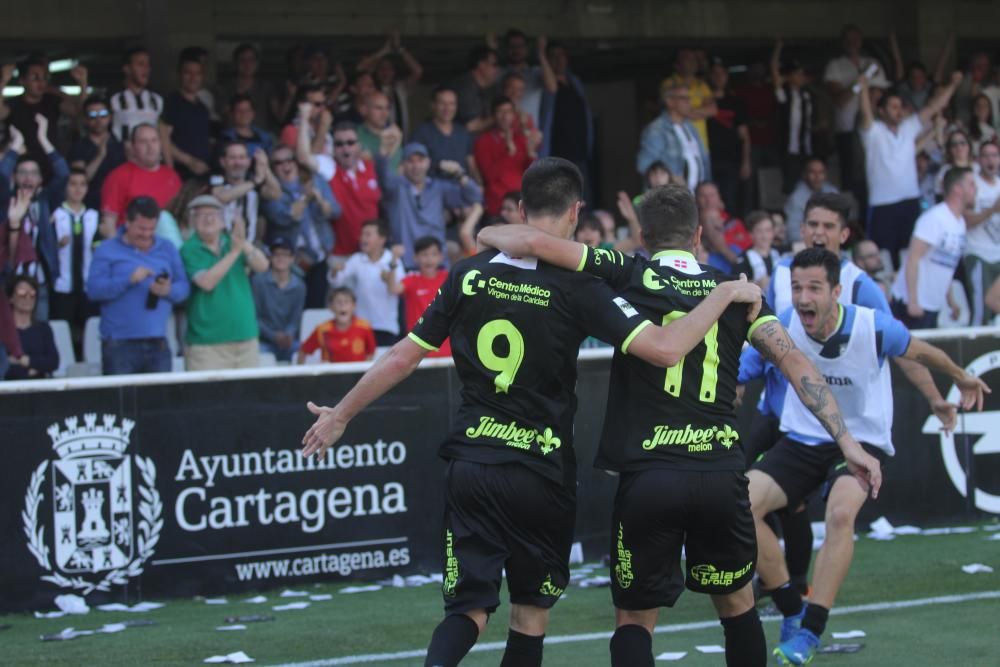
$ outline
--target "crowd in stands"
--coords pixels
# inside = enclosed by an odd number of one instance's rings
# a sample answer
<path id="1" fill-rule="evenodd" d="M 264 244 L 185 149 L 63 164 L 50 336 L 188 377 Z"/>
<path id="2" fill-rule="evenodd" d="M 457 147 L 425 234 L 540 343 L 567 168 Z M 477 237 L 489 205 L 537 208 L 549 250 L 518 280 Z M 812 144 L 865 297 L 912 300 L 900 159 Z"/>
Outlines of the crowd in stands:
<path id="1" fill-rule="evenodd" d="M 61 364 L 48 320 L 68 322 L 76 357 L 81 357 L 89 321 L 99 317 L 101 373 L 170 372 L 180 351 L 187 370 L 255 367 L 264 354 L 282 363 L 366 361 L 411 329 L 456 260 L 476 252 L 475 234 L 484 225 L 520 222 L 518 194 L 522 172 L 539 156 L 559 156 L 575 162 L 588 180 L 594 173 L 595 124 L 585 88 L 564 45 L 514 30 L 471 50 L 459 78 L 429 85 L 418 59 L 393 33 L 376 52 L 362 56 L 349 73 L 318 45 L 294 49 L 285 81 L 271 82 L 259 76 L 259 52 L 245 43 L 232 52 L 233 77 L 205 82 L 206 49 L 184 48 L 176 65 L 178 89 L 163 95 L 150 89 L 151 56 L 141 47 L 123 53 L 121 85 L 105 91 L 91 88 L 84 65 L 70 72 L 81 94 L 69 96 L 50 84 L 48 59 L 40 53 L 0 68 L 0 120 L 5 126 L 0 179 L 0 378 L 48 378 Z M 680 48 L 659 86 L 660 113 L 639 132 L 635 164 L 645 188 L 679 181 L 696 193 L 700 213 L 703 261 L 766 285 L 781 257 L 802 247 L 805 204 L 815 194 L 843 193 L 851 224 L 848 245 L 858 266 L 882 285 L 896 315 L 913 329 L 933 327 L 944 321 L 975 325 L 992 323 L 1000 278 L 1000 70 L 985 53 L 973 54 L 962 71 L 943 71 L 955 48 L 950 39 L 933 74 L 919 61 L 906 62 L 893 36 L 887 54 L 868 49 L 859 27 L 844 27 L 840 54 L 813 72 L 777 40 L 768 63 L 753 64 L 737 86 L 730 82 L 731 67 L 699 48 Z M 589 245 L 642 253 L 633 196 L 620 192 L 614 211 L 587 209 L 576 236 Z M 427 119 L 408 102 L 418 83 L 432 89 Z M 299 330 L 304 311 L 327 308 L 330 313 L 313 331 Z M 764 195 L 761 174 L 778 173 L 780 201 Z M 587 200 L 599 188 L 587 180 Z"/>

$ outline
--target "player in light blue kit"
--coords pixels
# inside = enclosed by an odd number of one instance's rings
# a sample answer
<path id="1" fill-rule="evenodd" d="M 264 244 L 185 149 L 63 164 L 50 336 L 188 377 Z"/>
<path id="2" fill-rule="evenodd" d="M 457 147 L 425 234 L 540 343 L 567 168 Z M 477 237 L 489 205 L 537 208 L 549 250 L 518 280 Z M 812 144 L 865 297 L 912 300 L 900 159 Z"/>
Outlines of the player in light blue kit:
<path id="1" fill-rule="evenodd" d="M 889 374 L 883 372 L 887 357 L 903 357 L 950 376 L 961 391 L 961 408 L 982 408 L 984 392 L 990 391 L 984 382 L 961 369 L 939 349 L 911 336 L 903 325 L 881 311 L 839 303 L 841 262 L 837 256 L 821 247 L 801 251 L 790 264 L 792 308 L 778 316 L 794 343 L 826 378 L 826 384 L 807 387 L 816 402 L 833 398 L 841 406 L 844 422 L 838 427 L 851 433 L 870 454 L 883 461 L 894 453 L 891 437 L 892 397 Z M 758 570 L 764 582 L 789 582 L 789 576 L 776 535 L 763 519 L 767 514 L 787 506 L 796 508 L 805 497 L 828 482 L 825 543 L 817 556 L 809 605 L 803 605 L 801 594 L 786 583 L 771 594 L 784 619 L 780 645 L 773 651 L 781 665 L 803 665 L 813 659 L 831 607 L 852 560 L 854 521 L 869 493 L 868 485 L 850 474 L 837 447 L 795 393 L 785 391 L 780 413 L 780 430 L 786 435 L 752 467 L 748 475 L 759 550 Z M 748 357 L 746 367 L 764 366 Z"/>

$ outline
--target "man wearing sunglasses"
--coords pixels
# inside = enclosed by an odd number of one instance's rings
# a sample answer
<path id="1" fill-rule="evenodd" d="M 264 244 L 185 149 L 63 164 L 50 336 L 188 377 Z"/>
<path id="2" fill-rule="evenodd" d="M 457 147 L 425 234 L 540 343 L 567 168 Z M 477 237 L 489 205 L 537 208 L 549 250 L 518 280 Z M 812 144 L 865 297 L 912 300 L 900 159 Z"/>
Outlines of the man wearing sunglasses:
<path id="1" fill-rule="evenodd" d="M 111 114 L 107 101 L 100 96 L 94 95 L 87 98 L 84 103 L 84 121 L 85 133 L 71 148 L 68 159 L 71 167 L 84 169 L 87 176 L 89 188 L 84 202 L 87 207 L 100 210 L 100 202 L 101 190 L 105 179 L 109 172 L 126 161 L 126 156 L 123 144 L 110 132 Z"/>

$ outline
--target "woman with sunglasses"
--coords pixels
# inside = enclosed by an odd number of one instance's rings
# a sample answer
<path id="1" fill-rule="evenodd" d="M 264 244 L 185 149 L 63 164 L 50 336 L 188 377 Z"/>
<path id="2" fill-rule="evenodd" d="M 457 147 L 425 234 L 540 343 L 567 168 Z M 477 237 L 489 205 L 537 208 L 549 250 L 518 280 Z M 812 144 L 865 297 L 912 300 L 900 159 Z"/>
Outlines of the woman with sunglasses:
<path id="1" fill-rule="evenodd" d="M 12 357 L 5 378 L 9 380 L 36 379 L 50 377 L 59 365 L 59 357 L 51 328 L 47 322 L 39 322 L 34 319 L 38 292 L 38 284 L 32 277 L 21 275 L 10 280 L 8 289 L 13 317 L 23 352 L 20 357 Z"/>

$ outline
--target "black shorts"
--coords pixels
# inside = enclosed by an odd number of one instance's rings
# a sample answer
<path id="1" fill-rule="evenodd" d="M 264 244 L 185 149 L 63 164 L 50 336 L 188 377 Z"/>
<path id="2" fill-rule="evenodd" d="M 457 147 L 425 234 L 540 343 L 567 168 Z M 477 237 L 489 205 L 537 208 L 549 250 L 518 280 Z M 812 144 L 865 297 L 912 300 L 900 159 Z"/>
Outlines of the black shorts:
<path id="1" fill-rule="evenodd" d="M 683 590 L 685 574 L 687 589 L 708 594 L 726 594 L 736 592 L 747 584 L 753 576 L 757 552 L 754 523 L 750 508 L 747 477 L 740 471 L 703 472 L 661 469 L 651 469 L 639 472 L 622 473 L 614 505 L 611 544 L 612 566 L 612 596 L 616 607 L 633 611 L 673 605 Z M 682 546 L 686 552 L 685 572 L 680 567 Z"/>
<path id="2" fill-rule="evenodd" d="M 569 582 L 569 559 L 575 520 L 575 496 L 573 492 L 520 464 L 484 464 L 452 459 L 447 468 L 443 543 L 444 547 L 443 592 L 446 612 L 452 615 L 482 608 L 491 613 L 499 606 L 502 570 L 506 570 L 507 584 L 511 602 L 543 608 L 552 608 Z"/>
<path id="3" fill-rule="evenodd" d="M 744 440 L 744 447 L 746 455 L 746 463 L 747 469 L 751 468 L 754 462 L 780 440 L 782 436 L 780 429 L 780 419 L 775 415 L 764 415 L 759 412 L 755 412 L 750 425 L 749 431 Z"/>
<path id="4" fill-rule="evenodd" d="M 823 492 L 824 499 L 828 496 L 830 487 L 837 477 L 851 474 L 848 469 L 840 449 L 835 443 L 825 443 L 813 446 L 800 443 L 785 436 L 752 467 L 771 476 L 787 496 L 787 507 L 795 508 L 817 489 L 827 485 Z M 882 465 L 888 456 L 883 450 L 869 444 L 861 443 L 865 451 L 878 459 Z"/>

